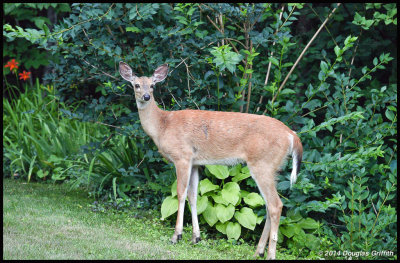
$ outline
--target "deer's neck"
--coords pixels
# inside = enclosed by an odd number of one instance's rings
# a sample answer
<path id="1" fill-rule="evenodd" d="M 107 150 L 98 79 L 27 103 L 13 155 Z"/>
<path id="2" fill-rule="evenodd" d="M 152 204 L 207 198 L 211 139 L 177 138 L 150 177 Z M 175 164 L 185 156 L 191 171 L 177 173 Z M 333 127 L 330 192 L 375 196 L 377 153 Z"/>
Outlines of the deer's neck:
<path id="1" fill-rule="evenodd" d="M 139 117 L 141 121 L 142 126 L 145 132 L 152 138 L 154 142 L 158 145 L 158 141 L 159 135 L 163 126 L 161 122 L 164 119 L 167 112 L 163 111 L 164 110 L 159 109 L 153 97 L 150 100 L 147 105 L 141 105 L 141 107 L 138 107 Z"/>

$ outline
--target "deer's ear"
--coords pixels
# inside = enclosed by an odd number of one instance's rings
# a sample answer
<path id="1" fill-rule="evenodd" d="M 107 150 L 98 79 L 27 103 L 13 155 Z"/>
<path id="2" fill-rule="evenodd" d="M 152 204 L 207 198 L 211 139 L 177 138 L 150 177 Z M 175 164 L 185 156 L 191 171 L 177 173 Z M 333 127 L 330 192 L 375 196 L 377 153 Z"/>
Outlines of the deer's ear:
<path id="1" fill-rule="evenodd" d="M 121 61 L 119 63 L 119 72 L 122 77 L 126 80 L 130 82 L 133 81 L 136 76 L 132 73 L 132 70 L 129 65 Z"/>
<path id="2" fill-rule="evenodd" d="M 154 71 L 152 78 L 153 78 L 153 82 L 155 83 L 163 81 L 167 76 L 168 72 L 168 64 L 164 64 L 160 66 Z"/>

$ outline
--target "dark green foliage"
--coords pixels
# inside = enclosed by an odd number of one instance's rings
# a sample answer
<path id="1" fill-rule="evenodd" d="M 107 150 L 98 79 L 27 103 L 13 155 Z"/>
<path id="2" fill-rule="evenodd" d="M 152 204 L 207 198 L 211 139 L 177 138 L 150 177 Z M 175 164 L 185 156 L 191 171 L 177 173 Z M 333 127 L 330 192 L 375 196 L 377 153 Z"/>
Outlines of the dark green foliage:
<path id="1" fill-rule="evenodd" d="M 291 165 L 285 165 L 279 176 L 277 186 L 284 204 L 281 234 L 282 246 L 288 246 L 297 255 L 329 250 L 372 251 L 397 250 L 397 208 L 396 197 L 397 177 L 397 12 L 395 4 L 342 4 L 332 16 L 305 54 L 284 86 L 280 88 L 297 58 L 336 4 L 172 4 L 162 3 L 122 4 L 71 4 L 71 13 L 50 32 L 43 29 L 37 38 L 32 34 L 20 35 L 41 45 L 59 59 L 52 63 L 53 70 L 43 78 L 56 84 L 60 99 L 67 104 L 79 102 L 80 107 L 74 112 L 78 119 L 110 125 L 110 139 L 104 151 L 87 149 L 93 157 L 88 164 L 89 179 L 98 195 L 108 194 L 111 198 L 137 196 L 158 207 L 167 195 L 174 180 L 174 168 L 162 159 L 153 143 L 141 128 L 131 88 L 118 75 L 118 61 L 129 63 L 139 76 L 150 76 L 158 65 L 169 62 L 170 72 L 165 82 L 156 86 L 155 97 L 159 105 L 166 110 L 199 109 L 246 112 L 271 116 L 282 121 L 299 134 L 304 147 L 303 163 L 297 182 L 290 191 L 289 177 Z M 249 177 L 240 188 L 249 192 L 259 191 Z M 260 233 L 258 224 L 255 232 Z M 298 248 L 306 242 L 306 247 Z"/>
<path id="2" fill-rule="evenodd" d="M 69 4 L 63 3 L 3 3 L 4 14 L 3 19 L 3 33 L 6 37 L 3 41 L 3 61 L 7 61 L 11 59 L 15 59 L 28 71 L 32 71 L 34 77 L 42 76 L 45 70 L 45 66 L 49 65 L 49 59 L 56 59 L 57 56 L 52 56 L 44 50 L 40 48 L 30 40 L 36 36 L 40 36 L 40 32 L 51 29 L 56 18 L 60 19 L 64 15 L 71 10 Z M 3 73 L 9 82 L 13 82 L 15 79 L 8 69 L 3 68 Z"/>

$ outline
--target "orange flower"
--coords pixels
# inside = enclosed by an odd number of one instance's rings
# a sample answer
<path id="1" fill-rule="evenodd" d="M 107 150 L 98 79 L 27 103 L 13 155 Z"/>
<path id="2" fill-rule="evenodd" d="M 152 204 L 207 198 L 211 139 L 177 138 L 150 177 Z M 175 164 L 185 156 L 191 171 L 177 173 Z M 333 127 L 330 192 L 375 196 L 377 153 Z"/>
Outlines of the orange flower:
<path id="1" fill-rule="evenodd" d="M 9 67 L 10 69 L 11 72 L 14 68 L 17 69 L 18 69 L 18 64 L 19 64 L 15 59 L 11 59 L 13 60 L 8 61 L 6 65 L 3 67 Z"/>
<path id="2" fill-rule="evenodd" d="M 30 76 L 31 72 L 26 72 L 24 69 L 23 73 L 19 73 L 20 79 L 23 79 L 25 81 L 30 78 Z"/>

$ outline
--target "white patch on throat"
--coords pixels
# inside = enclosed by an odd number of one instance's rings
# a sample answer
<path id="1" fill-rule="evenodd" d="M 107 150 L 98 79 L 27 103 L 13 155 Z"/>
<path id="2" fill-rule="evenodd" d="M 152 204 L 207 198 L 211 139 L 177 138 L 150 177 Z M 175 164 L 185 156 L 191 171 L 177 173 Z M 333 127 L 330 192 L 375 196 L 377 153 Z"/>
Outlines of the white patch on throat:
<path id="1" fill-rule="evenodd" d="M 148 102 L 140 101 L 136 99 L 136 101 L 138 109 L 142 110 L 146 108 L 149 103 L 149 100 Z"/>

